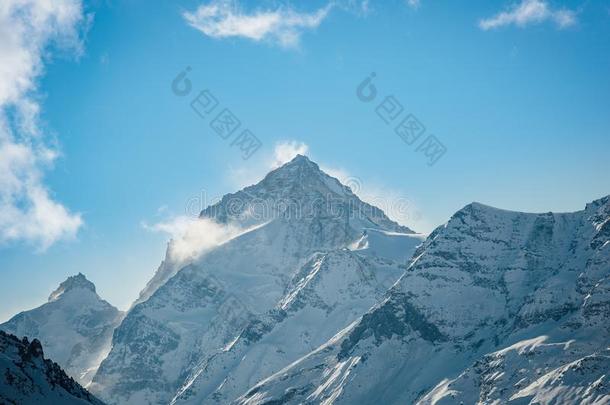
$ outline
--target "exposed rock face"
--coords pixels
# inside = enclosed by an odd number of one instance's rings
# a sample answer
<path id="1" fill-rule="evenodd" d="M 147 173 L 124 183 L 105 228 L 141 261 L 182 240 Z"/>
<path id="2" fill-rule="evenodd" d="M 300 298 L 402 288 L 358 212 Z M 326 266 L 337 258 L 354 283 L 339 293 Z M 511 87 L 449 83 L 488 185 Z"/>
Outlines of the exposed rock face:
<path id="1" fill-rule="evenodd" d="M 18 314 L 0 326 L 1 330 L 20 336 L 39 339 L 46 349 L 47 353 L 81 384 L 85 385 L 89 383 L 102 360 L 108 353 L 113 332 L 120 322 L 123 315 L 120 311 L 98 296 L 94 284 L 80 273 L 65 280 L 50 296 L 48 302 L 37 308 Z"/>
<path id="2" fill-rule="evenodd" d="M 65 373 L 56 363 L 44 358 L 41 342 L 35 339 L 30 342 L 27 338 L 19 339 L 15 336 L 0 331 L 0 390 L 0 403 L 5 404 L 24 405 L 85 404 L 104 405 L 96 398 Z"/>

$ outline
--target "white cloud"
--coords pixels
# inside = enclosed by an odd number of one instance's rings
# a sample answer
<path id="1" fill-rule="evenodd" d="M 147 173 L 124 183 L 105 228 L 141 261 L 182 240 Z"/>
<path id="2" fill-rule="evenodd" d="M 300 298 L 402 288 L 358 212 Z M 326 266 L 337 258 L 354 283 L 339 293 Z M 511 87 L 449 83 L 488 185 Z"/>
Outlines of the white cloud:
<path id="1" fill-rule="evenodd" d="M 239 189 L 254 184 L 263 179 L 268 172 L 277 168 L 290 161 L 298 154 L 307 155 L 309 151 L 309 146 L 302 142 L 294 140 L 281 140 L 276 143 L 272 155 L 262 156 L 257 162 L 250 160 L 248 166 L 240 165 L 237 167 L 229 166 L 227 174 L 230 185 Z"/>
<path id="2" fill-rule="evenodd" d="M 47 48 L 51 44 L 79 55 L 82 51 L 81 31 L 87 27 L 88 19 L 83 14 L 81 0 L 3 0 L 0 4 L 0 243 L 16 241 L 26 241 L 37 245 L 44 250 L 59 239 L 73 237 L 82 224 L 81 215 L 71 213 L 62 205 L 55 201 L 43 181 L 43 174 L 52 164 L 58 153 L 51 145 L 49 138 L 40 127 L 38 118 L 40 107 L 36 100 L 37 82 L 44 69 L 44 60 L 48 53 Z"/>
<path id="3" fill-rule="evenodd" d="M 229 224 L 225 225 L 206 218 L 195 218 L 184 216 L 179 216 L 164 222 L 160 222 L 152 225 L 142 224 L 145 229 L 156 232 L 162 232 L 168 234 L 171 238 L 168 251 L 170 261 L 177 263 L 185 263 L 198 258 L 203 254 L 237 236 L 246 231 L 236 225 Z"/>
<path id="4" fill-rule="evenodd" d="M 519 27 L 524 27 L 528 25 L 550 21 L 554 22 L 560 28 L 565 28 L 576 24 L 576 12 L 564 8 L 558 9 L 552 8 L 546 0 L 522 0 L 521 3 L 513 5 L 509 10 L 500 13 L 490 18 L 481 20 L 479 23 L 480 28 L 484 30 L 488 30 L 510 25 L 515 25 Z"/>
<path id="5" fill-rule="evenodd" d="M 290 161 L 299 154 L 302 155 L 306 155 L 309 150 L 309 146 L 303 142 L 293 141 L 281 141 L 276 144 L 274 150 L 274 162 L 270 165 L 270 169 L 277 168 Z"/>
<path id="6" fill-rule="evenodd" d="M 235 224 L 220 224 L 208 218 L 193 217 L 192 213 L 198 215 L 207 205 L 220 201 L 221 196 L 216 196 L 207 201 L 208 196 L 203 193 L 194 198 L 197 207 L 187 208 L 191 215 L 171 217 L 173 218 L 150 225 L 141 223 L 145 229 L 156 232 L 162 232 L 168 234 L 171 239 L 168 250 L 171 260 L 179 263 L 183 263 L 194 260 L 215 247 L 251 229 L 242 228 Z M 229 175 L 234 186 L 240 189 L 246 186 L 257 183 L 270 171 L 290 161 L 298 154 L 306 154 L 310 148 L 305 143 L 293 140 L 284 140 L 276 143 L 272 156 L 268 156 L 259 161 L 257 165 L 247 167 L 229 168 Z M 167 207 L 163 206 L 158 210 L 157 215 L 167 212 Z"/>
<path id="7" fill-rule="evenodd" d="M 283 7 L 272 10 L 260 10 L 250 13 L 243 11 L 236 2 L 225 0 L 215 0 L 207 4 L 202 4 L 193 12 L 184 12 L 183 16 L 188 24 L 210 37 L 215 38 L 244 37 L 257 42 L 266 41 L 277 44 L 282 47 L 289 48 L 298 46 L 303 31 L 317 28 L 327 16 L 332 6 L 331 4 L 312 13 L 300 13 L 290 8 Z"/>
<path id="8" fill-rule="evenodd" d="M 415 9 L 419 7 L 420 5 L 420 0 L 408 0 L 406 1 L 408 6 Z"/>

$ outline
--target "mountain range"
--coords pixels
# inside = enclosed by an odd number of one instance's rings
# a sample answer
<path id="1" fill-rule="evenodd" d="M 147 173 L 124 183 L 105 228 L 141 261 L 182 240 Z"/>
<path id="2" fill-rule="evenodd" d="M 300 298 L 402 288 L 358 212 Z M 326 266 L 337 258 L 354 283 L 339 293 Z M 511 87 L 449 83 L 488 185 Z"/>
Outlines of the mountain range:
<path id="1" fill-rule="evenodd" d="M 194 224 L 202 233 L 223 231 L 224 240 L 205 250 L 192 240 L 186 255 L 183 241 L 170 241 L 164 260 L 131 308 L 124 314 L 97 296 L 94 286 L 81 273 L 64 281 L 43 306 L 17 315 L 0 328 L 15 335 L 39 339 L 53 360 L 102 400 L 110 404 L 470 404 L 610 404 L 610 277 L 610 196 L 592 202 L 579 212 L 533 214 L 507 211 L 475 203 L 465 206 L 427 237 L 391 220 L 381 209 L 367 203 L 304 156 L 299 156 L 268 174 L 262 181 L 226 197 L 203 210 Z"/>
<path id="2" fill-rule="evenodd" d="M 589 203 L 583 211 L 565 214 L 528 214 L 505 211 L 474 203 L 460 210 L 444 225 L 436 229 L 416 251 L 407 270 L 382 301 L 323 345 L 284 369 L 262 381 L 238 399 L 239 404 L 301 403 L 343 404 L 404 403 L 427 404 L 610 404 L 609 370 L 610 294 L 610 197 Z"/>

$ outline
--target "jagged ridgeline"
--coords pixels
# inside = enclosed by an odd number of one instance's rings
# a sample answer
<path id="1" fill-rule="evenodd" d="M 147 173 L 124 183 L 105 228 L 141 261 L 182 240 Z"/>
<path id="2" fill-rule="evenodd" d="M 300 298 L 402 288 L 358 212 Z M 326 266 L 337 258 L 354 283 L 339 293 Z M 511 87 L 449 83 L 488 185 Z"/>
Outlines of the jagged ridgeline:
<path id="1" fill-rule="evenodd" d="M 13 335 L 0 331 L 0 393 L 0 403 L 16 405 L 81 405 L 86 404 L 103 405 L 103 402 L 99 400 L 66 374 L 58 364 L 44 357 L 42 345 L 36 338 L 30 342 L 26 337 L 20 339 Z"/>

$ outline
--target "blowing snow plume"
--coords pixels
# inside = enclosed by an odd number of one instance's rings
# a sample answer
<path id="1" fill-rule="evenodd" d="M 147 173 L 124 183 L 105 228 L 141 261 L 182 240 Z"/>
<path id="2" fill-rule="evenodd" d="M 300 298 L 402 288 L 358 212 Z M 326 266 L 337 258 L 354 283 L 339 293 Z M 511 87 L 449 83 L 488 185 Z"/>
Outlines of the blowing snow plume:
<path id="1" fill-rule="evenodd" d="M 159 222 L 152 225 L 142 224 L 145 229 L 156 232 L 162 232 L 170 235 L 165 258 L 134 304 L 135 305 L 147 299 L 162 285 L 187 264 L 198 259 L 211 250 L 234 238 L 255 228 L 245 228 L 235 224 L 221 224 L 209 218 L 194 218 L 186 216 L 179 216 L 164 222 Z"/>
<path id="2" fill-rule="evenodd" d="M 144 224 L 144 228 L 157 232 L 163 232 L 169 234 L 171 239 L 168 245 L 168 259 L 175 262 L 184 263 L 199 258 L 201 255 L 238 235 L 244 231 L 241 227 L 231 224 L 220 224 L 208 218 L 195 218 L 184 216 L 180 216 L 165 222 L 161 222 L 151 225 Z"/>

